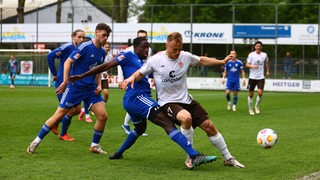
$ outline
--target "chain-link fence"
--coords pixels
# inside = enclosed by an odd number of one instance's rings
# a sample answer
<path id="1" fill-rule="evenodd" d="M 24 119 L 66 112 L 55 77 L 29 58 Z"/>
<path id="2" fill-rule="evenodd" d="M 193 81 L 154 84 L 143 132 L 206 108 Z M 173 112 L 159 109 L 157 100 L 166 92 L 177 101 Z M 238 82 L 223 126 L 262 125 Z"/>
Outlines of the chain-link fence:
<path id="1" fill-rule="evenodd" d="M 166 4 L 158 5 L 131 6 L 127 8 L 120 7 L 129 10 L 129 17 L 138 17 L 139 22 L 151 24 L 148 33 L 153 34 L 153 24 L 160 23 L 190 23 L 190 32 L 194 32 L 192 24 L 206 23 L 208 24 L 223 23 L 227 23 L 235 25 L 248 24 L 271 24 L 277 26 L 280 24 L 316 24 L 315 32 L 317 44 L 279 44 L 277 30 L 276 37 L 271 40 L 275 43 L 264 43 L 263 51 L 267 52 L 269 56 L 271 65 L 271 78 L 283 78 L 284 63 L 283 62 L 286 52 L 290 51 L 294 60 L 291 71 L 293 79 L 320 79 L 319 66 L 320 52 L 319 39 L 320 3 L 287 3 L 241 4 L 184 4 L 170 5 Z M 116 6 L 98 6 L 83 0 L 77 0 L 75 1 L 67 1 L 61 7 L 61 14 L 60 23 L 76 24 L 77 23 L 90 23 L 95 24 L 99 22 L 107 22 L 112 28 L 121 21 L 123 14 Z M 245 64 L 247 55 L 252 49 L 252 45 L 256 40 L 269 41 L 267 38 L 242 38 L 242 43 L 238 43 L 234 40 L 230 43 L 198 43 L 191 38 L 190 43 L 185 43 L 183 49 L 198 55 L 202 55 L 206 54 L 211 57 L 222 58 L 230 52 L 234 48 L 237 52 L 240 60 Z M 39 24 L 52 23 L 56 23 L 57 19 L 57 4 L 53 3 L 42 7 L 25 8 L 25 14 L 24 23 L 32 23 L 36 29 Z M 222 67 L 211 67 L 207 68 L 197 67 L 192 67 L 189 76 L 202 76 L 215 77 L 219 76 L 222 71 Z M 1 26 L 8 23 L 16 23 L 18 18 L 14 13 L 10 16 L 5 16 L 16 11 L 16 7 L 3 7 L 1 10 Z M 47 73 L 48 69 L 45 57 L 34 56 L 26 59 L 35 59 L 35 73 Z M 33 48 L 33 43 L 1 43 L 1 48 Z M 150 38 L 153 49 L 157 51 L 165 49 L 163 43 L 155 43 Z M 1 69 L 8 58 L 8 54 L 1 53 L 0 57 Z M 47 43 L 46 48 L 52 49 L 58 47 L 62 42 L 60 43 Z M 25 54 L 17 53 L 17 59 L 25 59 Z M 295 36 L 294 31 L 290 36 Z"/>

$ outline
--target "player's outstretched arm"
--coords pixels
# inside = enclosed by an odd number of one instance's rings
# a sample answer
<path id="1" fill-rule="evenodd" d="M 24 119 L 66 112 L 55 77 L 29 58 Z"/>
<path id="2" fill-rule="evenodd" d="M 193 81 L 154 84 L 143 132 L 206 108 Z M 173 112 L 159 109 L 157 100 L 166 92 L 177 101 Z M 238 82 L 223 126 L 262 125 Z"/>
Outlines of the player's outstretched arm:
<path id="1" fill-rule="evenodd" d="M 231 59 L 231 57 L 227 56 L 222 60 L 219 60 L 215 58 L 210 58 L 205 56 L 201 56 L 200 59 L 199 65 L 208 66 L 220 65 L 224 65 L 227 61 Z"/>
<path id="2" fill-rule="evenodd" d="M 106 63 L 101 64 L 90 70 L 80 75 L 74 75 L 70 77 L 70 79 L 73 83 L 75 80 L 79 80 L 87 76 L 100 73 L 105 71 L 109 69 L 118 65 L 118 62 L 114 60 L 111 61 Z"/>

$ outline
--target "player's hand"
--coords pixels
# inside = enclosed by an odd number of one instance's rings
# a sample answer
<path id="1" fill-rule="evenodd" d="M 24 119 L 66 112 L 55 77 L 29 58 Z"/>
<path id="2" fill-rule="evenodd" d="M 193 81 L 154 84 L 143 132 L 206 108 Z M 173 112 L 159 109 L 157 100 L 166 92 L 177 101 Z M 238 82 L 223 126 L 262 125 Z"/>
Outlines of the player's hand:
<path id="1" fill-rule="evenodd" d="M 102 89 L 100 88 L 102 87 L 98 85 L 95 91 L 93 92 L 97 95 L 101 94 Z"/>
<path id="2" fill-rule="evenodd" d="M 74 75 L 70 77 L 70 80 L 73 85 L 74 83 L 74 81 L 82 79 L 81 75 Z"/>
<path id="3" fill-rule="evenodd" d="M 246 79 L 244 77 L 242 80 L 242 86 L 244 87 L 246 84 Z"/>
<path id="4" fill-rule="evenodd" d="M 266 72 L 266 77 L 269 77 L 270 75 L 269 71 Z"/>
<path id="5" fill-rule="evenodd" d="M 65 90 L 67 86 L 68 83 L 64 82 L 63 81 L 57 89 L 56 90 L 57 95 L 58 94 L 62 94 Z"/>
<path id="6" fill-rule="evenodd" d="M 221 82 L 224 86 L 225 82 L 225 79 L 223 79 L 225 78 L 221 79 Z"/>
<path id="7" fill-rule="evenodd" d="M 52 81 L 56 81 L 57 80 L 57 76 L 52 76 Z"/>

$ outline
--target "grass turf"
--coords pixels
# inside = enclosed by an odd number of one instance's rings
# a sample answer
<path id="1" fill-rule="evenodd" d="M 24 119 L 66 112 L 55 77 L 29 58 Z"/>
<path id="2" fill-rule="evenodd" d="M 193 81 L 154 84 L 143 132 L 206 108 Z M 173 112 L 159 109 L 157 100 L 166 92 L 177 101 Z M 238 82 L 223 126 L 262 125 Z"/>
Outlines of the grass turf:
<path id="1" fill-rule="evenodd" d="M 53 114 L 58 104 L 53 88 L 39 87 L 16 87 L 13 91 L 4 85 L 0 89 L 0 112 L 1 116 L 0 123 L 1 128 L 0 133 L 1 143 L 0 158 L 0 179 L 7 179 L 158 179 L 293 179 L 300 178 L 311 173 L 320 171 L 319 159 L 320 155 L 319 147 L 320 107 L 318 93 L 281 93 L 265 92 L 260 107 L 261 115 L 249 116 L 247 108 L 247 91 L 240 92 L 238 101 L 237 112 L 227 111 L 224 91 L 206 91 L 194 90 L 190 91 L 194 98 L 199 101 L 208 112 L 211 119 L 225 138 L 231 153 L 241 162 L 246 165 L 246 169 L 240 169 L 223 166 L 223 159 L 215 147 L 211 145 L 203 131 L 199 128 L 195 129 L 194 146 L 198 151 L 210 155 L 216 155 L 220 158 L 211 164 L 203 165 L 191 171 L 184 168 L 184 162 L 186 155 L 182 149 L 172 142 L 161 128 L 149 122 L 147 130 L 149 137 L 140 137 L 132 147 L 124 153 L 124 160 L 109 160 L 107 156 L 89 153 L 89 147 L 92 137 L 94 123 L 87 123 L 74 117 L 69 132 L 77 140 L 73 142 L 60 141 L 53 133 L 49 133 L 33 155 L 27 155 L 25 151 L 30 142 L 35 138 L 46 119 Z M 125 113 L 122 107 L 123 90 L 110 89 L 109 101 L 106 106 L 109 117 L 106 129 L 101 142 L 102 147 L 110 153 L 115 152 L 120 147 L 126 136 L 121 128 Z M 279 138 L 277 143 L 272 149 L 263 149 L 256 142 L 256 136 L 259 130 L 267 127 L 276 130 Z"/>

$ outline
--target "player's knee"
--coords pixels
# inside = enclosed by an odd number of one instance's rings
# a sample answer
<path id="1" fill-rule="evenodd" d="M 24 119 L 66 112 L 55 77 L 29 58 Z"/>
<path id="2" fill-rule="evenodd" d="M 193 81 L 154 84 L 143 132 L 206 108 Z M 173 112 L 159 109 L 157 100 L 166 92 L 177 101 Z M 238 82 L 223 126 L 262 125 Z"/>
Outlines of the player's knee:
<path id="1" fill-rule="evenodd" d="M 180 123 L 181 121 L 182 126 L 191 126 L 192 124 L 192 118 L 191 114 L 187 111 L 186 110 L 182 110 L 178 112 L 177 117 L 177 119 Z"/>
<path id="2" fill-rule="evenodd" d="M 218 132 L 218 131 L 212 122 L 208 119 L 204 121 L 203 121 L 200 126 L 201 128 L 202 129 L 206 132 L 208 136 L 213 136 L 217 134 Z"/>

